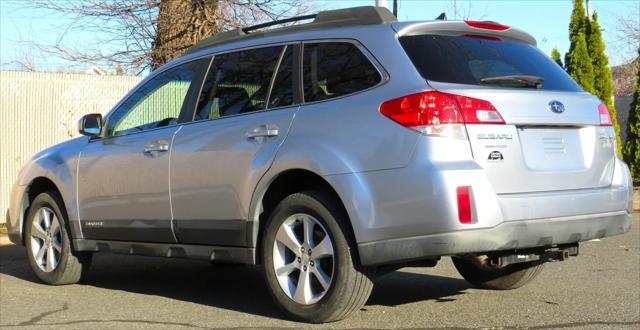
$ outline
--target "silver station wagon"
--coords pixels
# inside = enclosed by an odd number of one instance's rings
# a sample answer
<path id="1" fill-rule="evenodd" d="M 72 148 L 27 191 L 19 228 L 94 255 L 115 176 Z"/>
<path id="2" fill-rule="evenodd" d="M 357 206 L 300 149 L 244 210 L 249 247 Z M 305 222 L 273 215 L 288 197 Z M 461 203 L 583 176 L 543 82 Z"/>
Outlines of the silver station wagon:
<path id="1" fill-rule="evenodd" d="M 444 256 L 450 256 L 461 275 L 472 284 L 489 289 L 514 289 L 532 280 L 546 263 L 577 255 L 579 242 L 628 232 L 631 224 L 632 185 L 628 168 L 616 155 L 616 143 L 608 109 L 594 96 L 585 92 L 557 65 L 537 48 L 535 38 L 519 29 L 487 21 L 455 21 L 399 22 L 386 8 L 362 7 L 330 11 L 221 33 L 200 42 L 177 59 L 154 71 L 104 116 L 89 113 L 78 123 L 82 136 L 44 150 L 26 164 L 14 185 L 7 218 L 11 241 L 25 245 L 30 266 L 41 281 L 55 285 L 77 283 L 87 271 L 95 251 L 261 265 L 274 302 L 291 318 L 309 322 L 337 321 L 360 309 L 370 297 L 374 276 L 410 265 L 432 267 Z M 304 19 L 311 22 L 276 29 L 270 26 Z"/>

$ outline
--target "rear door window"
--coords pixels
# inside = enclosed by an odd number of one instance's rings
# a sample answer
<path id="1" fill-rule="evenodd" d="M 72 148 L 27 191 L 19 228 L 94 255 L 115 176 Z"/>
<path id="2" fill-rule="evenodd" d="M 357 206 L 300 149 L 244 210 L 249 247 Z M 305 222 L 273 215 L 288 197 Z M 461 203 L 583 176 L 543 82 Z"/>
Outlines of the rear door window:
<path id="1" fill-rule="evenodd" d="M 279 65 L 273 84 L 268 103 L 268 108 L 274 108 L 292 105 L 294 102 L 294 81 L 293 77 L 294 57 L 293 53 L 294 46 L 289 45 L 287 48 Z"/>
<path id="2" fill-rule="evenodd" d="M 284 46 L 277 46 L 216 55 L 204 84 L 198 103 L 195 120 L 212 119 L 267 109 L 267 99 L 273 75 Z"/>
<path id="3" fill-rule="evenodd" d="M 360 50 L 355 44 L 344 42 L 323 42 L 321 43 L 305 43 L 303 53 L 303 76 L 304 102 L 310 102 L 319 101 L 353 93 L 369 88 L 378 84 L 382 78 L 378 70 Z"/>
<path id="4" fill-rule="evenodd" d="M 510 76 L 536 76 L 544 79 L 541 89 L 564 91 L 581 91 L 580 87 L 573 81 L 567 73 L 535 46 L 523 42 L 495 39 L 479 36 L 418 35 L 400 37 L 400 43 L 420 74 L 426 79 L 430 81 L 476 85 L 486 85 L 487 78 Z M 496 87 L 494 82 L 491 87 Z"/>

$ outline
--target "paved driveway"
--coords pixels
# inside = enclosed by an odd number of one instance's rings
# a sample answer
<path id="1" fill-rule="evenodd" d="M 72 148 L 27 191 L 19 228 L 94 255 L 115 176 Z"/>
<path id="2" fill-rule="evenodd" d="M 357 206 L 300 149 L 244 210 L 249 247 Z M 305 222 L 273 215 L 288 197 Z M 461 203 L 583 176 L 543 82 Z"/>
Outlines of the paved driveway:
<path id="1" fill-rule="evenodd" d="M 53 287 L 39 284 L 28 268 L 23 247 L 10 246 L 0 248 L 0 328 L 161 328 L 201 327 L 206 328 L 301 328 L 309 325 L 287 321 L 272 303 L 259 268 L 239 266 L 223 266 L 213 267 L 206 262 L 97 254 L 88 280 L 80 285 Z M 324 328 L 453 328 L 504 327 L 551 328 L 640 329 L 640 222 L 636 214 L 632 231 L 622 236 L 585 243 L 581 247 L 581 255 L 563 262 L 551 263 L 534 282 L 518 290 L 498 292 L 474 289 L 459 277 L 449 259 L 445 258 L 436 268 L 407 268 L 378 278 L 372 295 L 364 309 L 345 321 L 313 327 Z"/>

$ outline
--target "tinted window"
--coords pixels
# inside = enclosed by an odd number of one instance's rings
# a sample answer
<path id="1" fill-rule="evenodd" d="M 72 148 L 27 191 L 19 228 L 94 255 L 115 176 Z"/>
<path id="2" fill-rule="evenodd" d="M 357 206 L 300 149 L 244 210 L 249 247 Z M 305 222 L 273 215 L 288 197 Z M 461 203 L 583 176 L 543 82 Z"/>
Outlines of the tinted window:
<path id="1" fill-rule="evenodd" d="M 304 45 L 303 60 L 303 71 L 304 101 L 309 102 L 322 100 L 349 94 L 374 86 L 382 80 L 378 71 L 362 52 L 354 45 L 350 43 L 317 43 Z"/>
<path id="2" fill-rule="evenodd" d="M 400 42 L 415 66 L 425 79 L 434 81 L 465 84 L 479 85 L 481 79 L 493 77 L 513 75 L 530 75 L 542 77 L 544 81 L 542 89 L 568 91 L 580 91 L 578 85 L 554 62 L 534 46 L 521 42 L 501 41 L 464 36 L 417 35 L 413 36 L 400 37 Z"/>
<path id="3" fill-rule="evenodd" d="M 292 46 L 288 46 L 282 59 L 277 72 L 269 99 L 269 103 L 268 108 L 278 107 L 292 105 L 294 102 L 293 96 L 294 91 L 293 68 L 294 63 L 293 48 Z"/>
<path id="4" fill-rule="evenodd" d="M 184 64 L 165 71 L 147 82 L 133 94 L 118 108 L 110 115 L 106 129 L 106 136 L 113 136 L 137 132 L 148 129 L 172 125 L 176 124 L 184 101 L 191 84 L 197 75 L 197 70 L 205 65 L 211 59 L 203 59 Z"/>
<path id="5" fill-rule="evenodd" d="M 278 46 L 244 51 L 214 56 L 214 60 L 203 87 L 203 91 L 200 97 L 195 120 L 210 119 L 265 109 L 270 83 L 277 63 L 284 47 Z"/>

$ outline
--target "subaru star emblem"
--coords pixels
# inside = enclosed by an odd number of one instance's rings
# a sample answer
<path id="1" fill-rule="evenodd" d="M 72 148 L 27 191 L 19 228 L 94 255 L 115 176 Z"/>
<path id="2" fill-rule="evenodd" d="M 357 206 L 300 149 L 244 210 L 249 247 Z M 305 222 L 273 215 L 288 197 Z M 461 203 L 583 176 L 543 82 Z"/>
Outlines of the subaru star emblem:
<path id="1" fill-rule="evenodd" d="M 565 107 L 564 106 L 561 102 L 554 100 L 552 101 L 550 101 L 548 105 L 550 110 L 554 112 L 555 113 L 562 113 L 565 111 Z"/>

